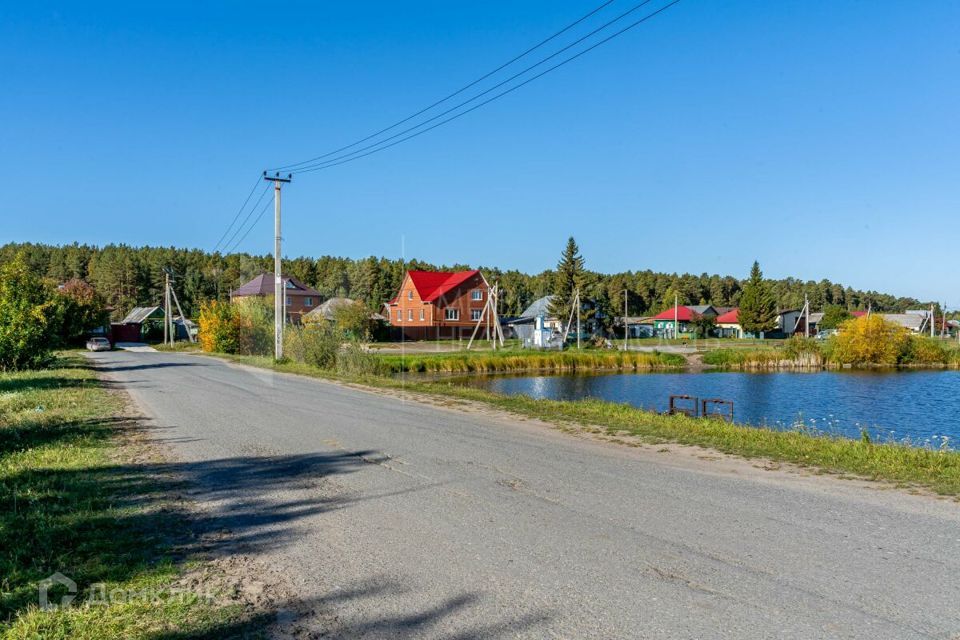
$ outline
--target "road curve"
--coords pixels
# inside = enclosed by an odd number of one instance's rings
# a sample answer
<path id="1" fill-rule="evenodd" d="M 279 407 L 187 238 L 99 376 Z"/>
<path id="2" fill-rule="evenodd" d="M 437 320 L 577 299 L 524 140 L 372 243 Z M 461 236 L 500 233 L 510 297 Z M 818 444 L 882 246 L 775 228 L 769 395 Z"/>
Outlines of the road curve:
<path id="1" fill-rule="evenodd" d="M 172 448 L 176 470 L 189 480 L 208 517 L 224 529 L 234 546 L 282 570 L 296 587 L 301 606 L 289 610 L 319 612 L 299 622 L 339 638 L 417 637 L 422 638 L 956 638 L 960 632 L 960 508 L 956 503 L 844 482 L 699 461 L 693 458 L 584 441 L 542 427 L 475 412 L 464 412 L 184 354 L 111 352 L 91 355 L 108 377 L 127 388 L 148 416 L 154 435 Z"/>

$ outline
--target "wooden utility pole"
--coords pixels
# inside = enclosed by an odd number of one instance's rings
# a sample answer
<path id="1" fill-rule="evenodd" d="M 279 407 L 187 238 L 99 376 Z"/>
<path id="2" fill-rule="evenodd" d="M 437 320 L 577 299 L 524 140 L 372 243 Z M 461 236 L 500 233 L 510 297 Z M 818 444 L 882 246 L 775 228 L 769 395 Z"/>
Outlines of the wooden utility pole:
<path id="1" fill-rule="evenodd" d="M 274 255 L 274 267 L 275 285 L 274 289 L 275 323 L 275 359 L 280 360 L 283 356 L 283 332 L 285 320 L 285 290 L 282 275 L 281 252 L 281 184 L 291 182 L 293 174 L 288 174 L 286 178 L 282 178 L 278 171 L 272 178 L 264 170 L 264 180 L 273 182 L 275 190 L 275 232 Z"/>

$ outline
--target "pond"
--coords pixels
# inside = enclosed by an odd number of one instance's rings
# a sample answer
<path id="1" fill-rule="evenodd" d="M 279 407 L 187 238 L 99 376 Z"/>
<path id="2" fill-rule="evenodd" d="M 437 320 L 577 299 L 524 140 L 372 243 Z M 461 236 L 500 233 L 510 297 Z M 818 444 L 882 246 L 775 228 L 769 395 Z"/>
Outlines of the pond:
<path id="1" fill-rule="evenodd" d="M 960 440 L 960 371 L 936 371 L 869 371 L 740 373 L 735 372 L 681 373 L 645 373 L 590 375 L 477 376 L 459 379 L 460 383 L 506 394 L 523 394 L 536 398 L 571 400 L 595 398 L 662 412 L 667 411 L 670 394 L 722 399 L 734 402 L 734 420 L 739 423 L 787 429 L 800 426 L 858 439 L 864 427 L 878 440 L 907 442 L 919 446 L 939 447 L 946 436 L 952 449 Z"/>

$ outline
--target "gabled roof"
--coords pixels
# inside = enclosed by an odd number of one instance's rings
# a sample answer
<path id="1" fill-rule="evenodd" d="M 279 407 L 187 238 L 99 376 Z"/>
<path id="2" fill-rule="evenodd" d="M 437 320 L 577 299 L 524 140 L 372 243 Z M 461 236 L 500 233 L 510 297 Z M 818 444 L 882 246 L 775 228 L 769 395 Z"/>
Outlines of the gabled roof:
<path id="1" fill-rule="evenodd" d="M 303 316 L 304 321 L 305 319 L 323 318 L 329 320 L 333 320 L 338 309 L 352 305 L 357 303 L 353 299 L 344 297 L 335 297 L 326 301 Z"/>
<path id="2" fill-rule="evenodd" d="M 274 294 L 274 273 L 267 272 L 261 274 L 232 292 L 231 296 L 235 297 L 252 296 L 266 296 Z M 286 294 L 300 296 L 320 296 L 319 292 L 291 276 L 283 276 L 284 283 L 286 287 Z"/>
<path id="3" fill-rule="evenodd" d="M 536 300 L 529 305 L 520 315 L 521 318 L 535 318 L 541 316 L 549 317 L 549 308 L 553 295 L 547 295 Z"/>
<path id="4" fill-rule="evenodd" d="M 469 271 L 447 272 L 408 271 L 408 275 L 421 298 L 425 302 L 431 302 L 437 299 L 456 288 L 479 273 L 478 269 Z"/>
<path id="5" fill-rule="evenodd" d="M 141 323 L 159 311 L 160 317 L 164 315 L 161 307 L 157 306 L 150 307 L 135 307 L 120 323 Z"/>
<path id="6" fill-rule="evenodd" d="M 704 311 L 698 311 L 698 309 L 707 310 L 713 310 L 709 305 L 689 306 L 680 305 L 676 309 L 676 317 L 674 307 L 671 307 L 652 318 L 655 320 L 672 320 L 676 319 L 683 322 L 690 322 L 694 315 L 703 315 Z"/>
<path id="7" fill-rule="evenodd" d="M 739 322 L 738 318 L 739 312 L 739 308 L 734 308 L 718 316 L 715 320 L 717 324 L 738 324 Z"/>

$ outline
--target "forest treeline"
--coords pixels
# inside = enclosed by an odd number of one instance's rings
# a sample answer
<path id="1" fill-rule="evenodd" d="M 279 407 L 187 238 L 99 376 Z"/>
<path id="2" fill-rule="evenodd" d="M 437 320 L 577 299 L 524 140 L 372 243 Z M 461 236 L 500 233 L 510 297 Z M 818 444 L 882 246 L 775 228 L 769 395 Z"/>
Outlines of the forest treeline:
<path id="1" fill-rule="evenodd" d="M 0 266 L 22 251 L 33 273 L 61 283 L 76 277 L 91 283 L 111 307 L 114 320 L 121 317 L 135 306 L 157 305 L 163 297 L 163 267 L 171 267 L 177 274 L 176 290 L 187 316 L 196 317 L 202 300 L 228 300 L 230 291 L 264 271 L 272 271 L 272 255 L 226 254 L 169 247 L 136 247 L 112 244 L 101 247 L 77 244 L 58 246 L 28 243 L 10 243 L 0 247 Z M 607 316 L 622 315 L 624 289 L 628 289 L 629 315 L 654 314 L 672 305 L 675 293 L 682 304 L 712 304 L 722 306 L 738 306 L 744 280 L 733 276 L 658 273 L 649 270 L 604 274 L 588 271 L 584 296 L 596 301 L 599 308 L 608 310 Z M 326 256 L 284 259 L 284 272 L 317 289 L 324 297 L 343 296 L 358 299 L 375 309 L 395 294 L 407 269 L 437 270 L 473 268 L 469 265 L 437 265 L 416 260 L 403 261 L 381 257 L 351 258 Z M 827 280 L 807 281 L 791 278 L 767 281 L 778 308 L 800 308 L 807 294 L 815 311 L 829 305 L 892 312 L 922 306 L 919 300 L 870 291 L 860 291 Z M 494 267 L 478 266 L 490 282 L 498 280 L 502 288 L 501 314 L 517 315 L 532 301 L 552 292 L 554 270 L 547 270 L 534 275 Z M 743 277 L 747 276 L 751 262 L 745 261 Z"/>

